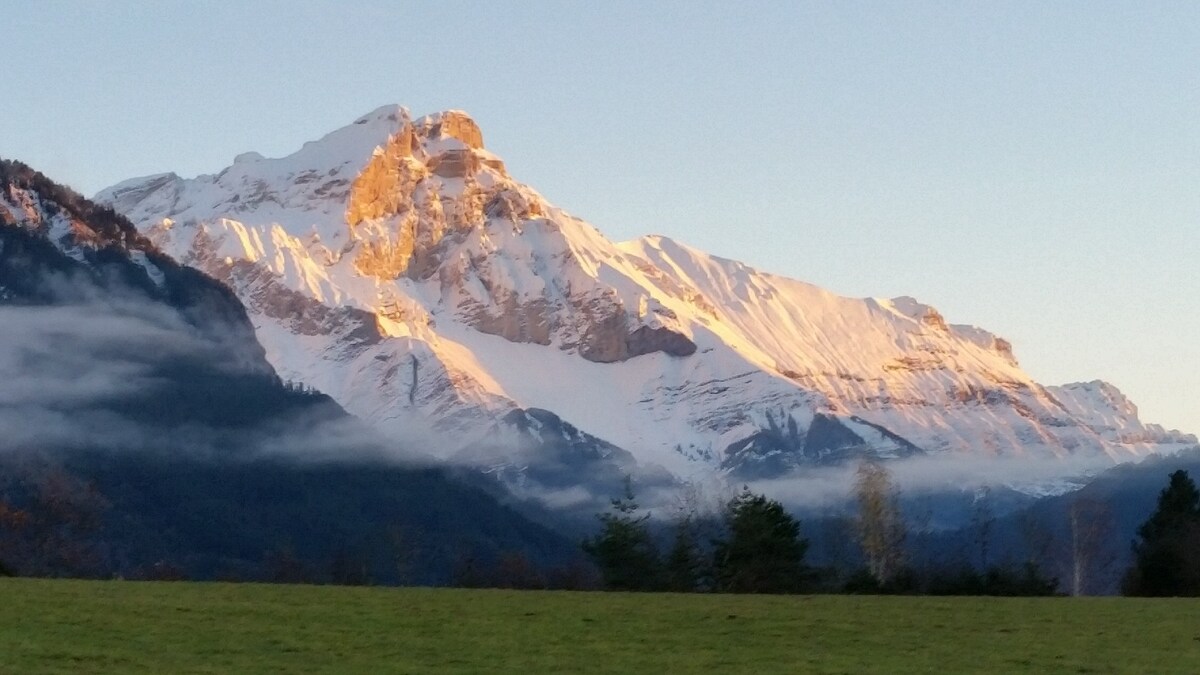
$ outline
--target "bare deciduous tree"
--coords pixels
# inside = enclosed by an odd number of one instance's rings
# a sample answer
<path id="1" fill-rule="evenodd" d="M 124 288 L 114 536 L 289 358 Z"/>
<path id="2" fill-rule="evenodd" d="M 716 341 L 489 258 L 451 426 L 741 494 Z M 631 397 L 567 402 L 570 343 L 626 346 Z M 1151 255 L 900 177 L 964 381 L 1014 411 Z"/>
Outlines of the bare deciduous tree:
<path id="1" fill-rule="evenodd" d="M 990 557 L 992 538 L 992 532 L 996 519 L 992 506 L 990 486 L 984 485 L 976 495 L 971 507 L 971 523 L 975 536 L 975 541 L 978 551 L 979 570 L 986 570 L 990 567 Z"/>
<path id="2" fill-rule="evenodd" d="M 859 540 L 871 575 L 882 585 L 889 583 L 901 569 L 904 563 L 904 545 L 906 531 L 898 503 L 898 497 L 887 469 L 877 462 L 865 461 L 858 466 L 855 488 L 855 496 L 859 511 L 857 526 Z"/>
<path id="3" fill-rule="evenodd" d="M 1073 501 L 1067 512 L 1067 521 L 1070 537 L 1068 557 L 1069 565 L 1070 593 L 1075 596 L 1087 595 L 1095 585 L 1098 579 L 1111 569 L 1117 558 L 1113 545 L 1112 534 L 1115 528 L 1112 512 L 1106 503 L 1093 499 L 1081 498 Z"/>
<path id="4" fill-rule="evenodd" d="M 0 473 L 0 560 L 1 566 L 16 574 L 39 576 L 91 576 L 103 573 L 103 553 L 96 536 L 103 526 L 105 513 L 109 505 L 94 485 L 79 479 L 56 465 L 37 460 L 25 463 L 7 466 Z M 12 499 L 9 490 L 17 496 Z"/>

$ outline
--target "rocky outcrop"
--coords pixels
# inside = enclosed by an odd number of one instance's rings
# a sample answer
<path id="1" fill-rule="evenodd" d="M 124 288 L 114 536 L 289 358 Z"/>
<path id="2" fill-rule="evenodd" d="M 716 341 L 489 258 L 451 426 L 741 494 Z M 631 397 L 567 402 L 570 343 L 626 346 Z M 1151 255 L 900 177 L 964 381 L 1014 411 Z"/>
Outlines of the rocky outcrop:
<path id="1" fill-rule="evenodd" d="M 509 341 L 547 345 L 551 344 L 551 335 L 553 328 L 551 324 L 552 311 L 545 299 L 536 299 L 522 303 L 513 295 L 509 294 L 495 303 L 472 302 L 460 305 L 456 314 L 459 319 L 476 330 L 491 335 L 502 337 Z"/>
<path id="2" fill-rule="evenodd" d="M 226 263 L 214 260 L 205 270 L 231 286 L 244 289 L 242 296 L 244 304 L 256 313 L 275 319 L 295 334 L 310 336 L 338 336 L 344 344 L 362 347 L 378 344 L 383 338 L 374 315 L 363 310 L 349 307 L 333 308 L 287 288 L 269 271 L 245 261 Z"/>
<path id="3" fill-rule="evenodd" d="M 502 337 L 510 341 L 549 345 L 557 341 L 561 348 L 574 351 L 587 360 L 602 363 L 620 362 L 641 355 L 659 352 L 681 357 L 693 354 L 696 350 L 696 344 L 683 334 L 665 327 L 652 327 L 636 323 L 621 304 L 612 297 L 570 297 L 565 302 L 553 303 L 544 297 L 522 298 L 515 294 L 496 287 L 495 293 L 485 301 L 473 299 L 460 301 L 456 309 L 457 318 L 478 331 Z M 471 265 L 441 267 L 440 280 L 444 293 L 451 294 L 465 283 L 464 279 L 470 274 Z M 479 261 L 478 265 L 485 266 L 487 262 Z"/>
<path id="4" fill-rule="evenodd" d="M 430 158 L 425 165 L 429 171 L 442 178 L 467 178 L 478 174 L 483 166 L 494 169 L 497 173 L 504 174 L 505 170 L 503 162 L 483 156 L 468 149 L 450 149 Z"/>
<path id="5" fill-rule="evenodd" d="M 469 149 L 451 149 L 431 158 L 426 165 L 431 172 L 438 176 L 445 178 L 461 178 L 478 173 L 481 163 L 478 156 Z"/>
<path id="6" fill-rule="evenodd" d="M 356 269 L 362 274 L 382 279 L 395 279 L 408 272 L 419 242 L 424 250 L 439 242 L 445 229 L 440 204 L 425 191 L 420 192 L 424 209 L 418 211 L 416 201 L 420 184 L 428 175 L 425 165 L 414 156 L 421 151 L 410 122 L 404 120 L 401 130 L 373 155 L 369 163 L 352 182 L 345 218 L 351 236 L 359 245 L 354 260 Z"/>
<path id="7" fill-rule="evenodd" d="M 1002 355 L 1009 363 L 1016 364 L 1016 360 L 1011 343 L 1007 340 L 999 337 L 994 337 L 992 344 L 992 349 Z"/>
<path id="8" fill-rule="evenodd" d="M 482 133 L 476 122 L 465 112 L 457 110 L 452 110 L 424 117 L 416 123 L 416 128 L 419 134 L 427 139 L 452 138 L 459 140 L 469 149 L 480 150 L 484 148 Z"/>
<path id="9" fill-rule="evenodd" d="M 764 428 L 754 434 L 731 444 L 724 450 L 721 467 L 732 475 L 742 480 L 780 478 L 805 467 L 840 464 L 863 459 L 879 459 L 882 454 L 890 458 L 904 457 L 922 454 L 922 450 L 903 438 L 857 417 L 842 418 L 817 412 L 805 428 L 790 414 L 779 421 L 768 412 Z M 872 443 L 850 428 L 849 423 L 879 435 Z M 882 446 L 887 448 L 885 454 L 880 452 Z"/>
<path id="10" fill-rule="evenodd" d="M 685 335 L 664 327 L 654 328 L 647 326 L 641 326 L 629 334 L 626 339 L 627 352 L 630 357 L 657 352 L 661 352 L 674 356 L 691 356 L 697 349 L 696 344 Z"/>
<path id="11" fill-rule="evenodd" d="M 507 175 L 502 161 L 484 150 L 482 134 L 478 126 L 470 116 L 461 111 L 452 110 L 423 118 L 414 124 L 414 133 L 424 141 L 438 147 L 425 162 L 431 173 L 444 178 L 464 178 L 475 175 L 485 166 L 501 176 Z M 448 138 L 457 141 L 460 147 L 444 143 Z"/>
<path id="12" fill-rule="evenodd" d="M 413 157 L 413 134 L 411 125 L 406 122 L 400 132 L 392 136 L 373 156 L 352 183 L 345 218 L 347 224 L 351 229 L 365 221 L 387 218 L 410 208 L 413 188 L 424 175 L 424 165 Z"/>
<path id="13" fill-rule="evenodd" d="M 922 323 L 942 331 L 948 331 L 948 327 L 942 315 L 936 310 L 930 307 L 922 317 L 921 319 Z"/>
<path id="14" fill-rule="evenodd" d="M 379 148 L 353 182 L 349 191 L 345 222 L 356 245 L 355 266 L 360 273 L 385 280 L 405 276 L 416 279 L 428 278 L 440 264 L 436 248 L 448 232 L 464 233 L 483 224 L 486 217 L 503 217 L 514 221 L 540 216 L 541 205 L 501 183 L 486 191 L 474 177 L 487 167 L 503 178 L 503 162 L 480 153 L 483 141 L 473 121 L 462 113 L 447 114 L 442 121 L 432 122 L 427 117 L 415 125 L 404 118 L 400 130 Z M 430 157 L 424 144 L 433 138 L 454 138 L 468 147 L 448 148 Z M 443 189 L 439 179 L 463 179 L 462 188 L 456 194 Z"/>
<path id="15" fill-rule="evenodd" d="M 499 161 L 485 154 L 477 125 L 463 113 L 453 111 L 411 122 L 402 118 L 401 127 L 374 155 L 351 184 L 345 218 L 354 245 L 353 262 L 358 273 L 387 281 L 403 277 L 420 280 L 436 277 L 444 297 L 453 303 L 456 317 L 476 330 L 512 341 L 547 345 L 555 343 L 595 362 L 615 362 L 658 351 L 681 357 L 694 353 L 697 347 L 687 336 L 669 328 L 647 326 L 631 318 L 620 302 L 602 287 L 557 298 L 552 284 L 534 296 L 510 287 L 510 273 L 504 270 L 510 260 L 496 266 L 490 250 L 478 250 L 466 242 L 473 231 L 487 229 L 488 222 L 507 223 L 518 228 L 547 215 L 543 200 L 508 179 Z M 448 190 L 442 179 L 462 179 L 462 189 Z M 430 143 L 448 140 L 463 147 L 447 147 Z M 486 187 L 476 176 L 490 169 Z M 563 257 L 566 264 L 578 264 L 569 256 Z M 455 248 L 468 246 L 455 255 Z"/>
<path id="16" fill-rule="evenodd" d="M 483 208 L 484 214 L 489 218 L 496 218 L 516 222 L 543 217 L 544 211 L 540 201 L 530 198 L 513 189 L 501 189 L 490 195 Z"/>

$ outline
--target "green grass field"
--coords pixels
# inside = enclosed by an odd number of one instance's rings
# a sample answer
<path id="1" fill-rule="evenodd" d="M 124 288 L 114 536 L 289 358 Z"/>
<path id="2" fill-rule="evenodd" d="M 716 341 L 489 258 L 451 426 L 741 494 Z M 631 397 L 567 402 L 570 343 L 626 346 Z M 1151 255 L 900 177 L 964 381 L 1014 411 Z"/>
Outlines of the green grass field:
<path id="1" fill-rule="evenodd" d="M 896 597 L 773 597 L 361 588 L 180 583 L 93 582 L 0 579 L 0 672 L 24 675 L 43 672 L 220 673 L 633 673 L 637 672 L 858 673 L 1200 673 L 1200 600 L 900 598 Z"/>

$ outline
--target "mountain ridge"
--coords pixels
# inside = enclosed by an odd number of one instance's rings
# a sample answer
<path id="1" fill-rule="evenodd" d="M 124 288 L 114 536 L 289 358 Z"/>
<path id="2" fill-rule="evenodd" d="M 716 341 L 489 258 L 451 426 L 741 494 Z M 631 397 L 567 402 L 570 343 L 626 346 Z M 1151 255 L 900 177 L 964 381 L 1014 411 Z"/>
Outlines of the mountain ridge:
<path id="1" fill-rule="evenodd" d="M 912 448 L 931 454 L 1066 456 L 1083 453 L 1119 460 L 1190 446 L 1196 438 L 1139 421 L 1134 406 L 1107 384 L 1040 385 L 1021 370 L 1008 342 L 984 329 L 948 323 L 937 310 L 910 297 L 855 299 L 699 251 L 668 238 L 652 236 L 617 244 L 510 176 L 500 159 L 486 150 L 478 125 L 460 110 L 412 119 L 403 108 L 385 106 L 281 159 L 247 156 L 222 172 L 186 180 L 172 174 L 125 181 L 97 194 L 180 262 L 197 266 L 229 284 L 248 306 L 273 365 L 292 378 L 328 393 L 353 412 L 392 434 L 452 435 L 466 445 L 482 438 L 493 421 L 516 409 L 540 409 L 681 477 L 739 471 L 739 465 L 772 464 L 783 474 L 825 457 L 897 457 Z M 814 449 L 796 441 L 820 418 L 843 428 Z M 295 327 L 324 315 L 356 313 L 304 332 Z M 797 429 L 756 445 L 776 424 Z M 353 322 L 371 340 L 349 338 Z"/>
<path id="2" fill-rule="evenodd" d="M 194 579 L 276 580 L 280 556 L 310 580 L 346 581 L 328 568 L 339 561 L 352 563 L 361 581 L 450 584 L 457 561 L 466 556 L 490 560 L 519 553 L 542 565 L 574 559 L 576 542 L 517 513 L 508 497 L 459 479 L 449 467 L 434 466 L 418 448 L 402 447 L 376 433 L 323 393 L 282 380 L 267 360 L 244 306 L 226 285 L 167 257 L 120 215 L 92 203 L 23 164 L 0 159 L 0 491 L 0 505 L 28 509 L 56 537 L 64 524 L 72 536 L 63 551 L 87 550 L 88 556 L 66 556 L 40 538 L 44 527 L 4 527 L 0 567 L 23 574 L 139 577 L 162 567 Z M 47 484 L 62 492 L 51 513 L 41 511 L 36 495 Z M 92 526 L 75 530 L 55 519 L 78 508 Z"/>

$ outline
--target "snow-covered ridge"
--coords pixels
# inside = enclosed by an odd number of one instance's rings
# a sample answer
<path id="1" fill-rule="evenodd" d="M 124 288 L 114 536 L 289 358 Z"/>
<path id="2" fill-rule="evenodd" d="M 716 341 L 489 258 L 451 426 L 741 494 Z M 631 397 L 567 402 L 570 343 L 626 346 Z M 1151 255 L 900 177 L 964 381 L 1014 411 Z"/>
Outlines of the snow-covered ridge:
<path id="1" fill-rule="evenodd" d="M 482 132 L 465 112 L 449 111 L 413 120 L 399 107 L 384 107 L 282 159 L 243 154 L 225 171 L 188 180 L 168 173 L 124 182 L 96 196 L 131 218 L 163 250 L 228 282 L 248 306 L 268 355 L 282 375 L 325 391 L 351 411 L 394 433 L 454 431 L 453 437 L 435 436 L 447 457 L 489 430 L 497 419 L 515 409 L 548 409 L 581 430 L 685 476 L 724 471 L 780 472 L 802 464 L 864 454 L 954 453 L 996 455 L 1103 453 L 1119 460 L 1194 443 L 1195 438 L 1141 423 L 1132 405 L 1105 383 L 1043 387 L 1022 371 L 1007 341 L 980 328 L 950 324 L 934 309 L 911 298 L 853 299 L 705 253 L 661 236 L 617 244 L 509 176 L 503 162 L 484 148 Z"/>

